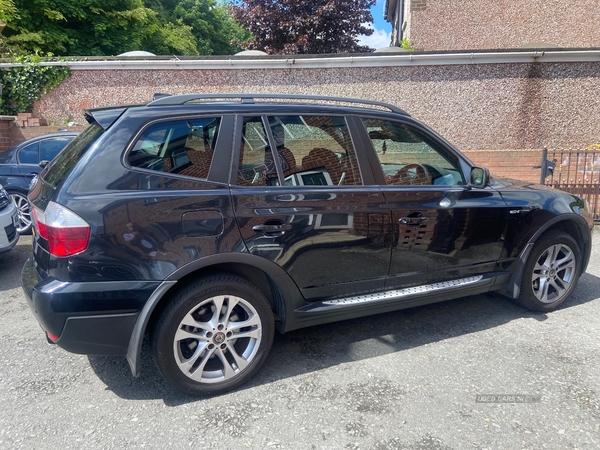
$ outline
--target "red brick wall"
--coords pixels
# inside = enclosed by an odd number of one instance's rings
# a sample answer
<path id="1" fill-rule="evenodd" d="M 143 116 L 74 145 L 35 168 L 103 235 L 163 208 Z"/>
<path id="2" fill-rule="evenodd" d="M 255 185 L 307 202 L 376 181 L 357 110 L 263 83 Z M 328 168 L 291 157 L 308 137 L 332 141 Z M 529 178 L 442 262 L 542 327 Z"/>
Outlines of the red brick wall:
<path id="1" fill-rule="evenodd" d="M 13 119 L 0 119 L 0 151 L 3 151 L 11 147 L 11 140 L 10 127 Z"/>

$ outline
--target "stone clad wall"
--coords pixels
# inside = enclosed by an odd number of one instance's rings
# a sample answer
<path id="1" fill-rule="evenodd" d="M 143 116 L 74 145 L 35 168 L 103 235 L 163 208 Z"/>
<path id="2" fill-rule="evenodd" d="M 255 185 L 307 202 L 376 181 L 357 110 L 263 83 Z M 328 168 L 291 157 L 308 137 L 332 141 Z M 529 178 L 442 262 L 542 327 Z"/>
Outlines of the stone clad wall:
<path id="1" fill-rule="evenodd" d="M 83 122 L 83 109 L 112 105 L 146 103 L 156 91 L 174 94 L 197 92 L 208 93 L 229 92 L 311 94 L 356 97 L 387 102 L 397 105 L 427 124 L 465 153 L 476 163 L 488 166 L 501 175 L 518 172 L 520 177 L 532 181 L 539 180 L 539 173 L 530 167 L 541 162 L 541 148 L 584 148 L 600 141 L 600 101 L 600 61 L 569 63 L 523 63 L 401 66 L 397 67 L 335 67 L 276 69 L 160 70 L 72 70 L 72 76 L 35 104 L 34 116 L 44 118 L 48 123 Z"/>

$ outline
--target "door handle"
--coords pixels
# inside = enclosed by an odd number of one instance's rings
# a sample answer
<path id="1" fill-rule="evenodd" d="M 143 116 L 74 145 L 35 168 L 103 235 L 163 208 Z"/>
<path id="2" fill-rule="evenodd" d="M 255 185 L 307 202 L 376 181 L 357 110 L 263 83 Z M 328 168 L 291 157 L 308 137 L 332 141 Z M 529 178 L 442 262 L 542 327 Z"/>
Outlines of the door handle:
<path id="1" fill-rule="evenodd" d="M 266 235 L 274 236 L 278 236 L 283 235 L 286 231 L 292 229 L 291 225 L 287 224 L 271 224 L 265 223 L 267 224 L 256 225 L 252 227 L 252 230 L 257 233 L 263 233 Z"/>
<path id="2" fill-rule="evenodd" d="M 423 216 L 419 213 L 420 214 L 413 216 L 415 217 L 403 217 L 398 220 L 402 224 L 410 226 L 416 226 L 429 220 L 428 217 Z"/>

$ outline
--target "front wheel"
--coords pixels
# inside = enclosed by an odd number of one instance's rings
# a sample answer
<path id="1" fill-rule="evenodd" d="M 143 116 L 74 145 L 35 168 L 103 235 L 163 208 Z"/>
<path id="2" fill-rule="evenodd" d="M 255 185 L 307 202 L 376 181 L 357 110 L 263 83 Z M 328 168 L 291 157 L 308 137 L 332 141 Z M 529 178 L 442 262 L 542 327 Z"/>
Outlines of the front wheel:
<path id="1" fill-rule="evenodd" d="M 10 192 L 9 194 L 15 205 L 17 207 L 19 219 L 17 230 L 20 234 L 29 234 L 32 228 L 31 213 L 29 203 L 26 195 L 19 193 L 14 192 Z"/>
<path id="2" fill-rule="evenodd" d="M 581 253 L 577 244 L 573 237 L 566 233 L 558 231 L 546 233 L 534 246 L 524 269 L 519 300 L 522 305 L 534 311 L 548 312 L 556 309 L 564 303 L 576 287 L 580 275 Z"/>
<path id="3" fill-rule="evenodd" d="M 152 341 L 155 359 L 160 371 L 166 380 L 183 393 L 194 395 L 215 395 L 234 389 L 245 382 L 256 372 L 266 359 L 272 344 L 274 332 L 274 317 L 267 299 L 257 288 L 244 279 L 236 276 L 221 275 L 194 282 L 179 292 L 162 313 L 154 329 Z"/>

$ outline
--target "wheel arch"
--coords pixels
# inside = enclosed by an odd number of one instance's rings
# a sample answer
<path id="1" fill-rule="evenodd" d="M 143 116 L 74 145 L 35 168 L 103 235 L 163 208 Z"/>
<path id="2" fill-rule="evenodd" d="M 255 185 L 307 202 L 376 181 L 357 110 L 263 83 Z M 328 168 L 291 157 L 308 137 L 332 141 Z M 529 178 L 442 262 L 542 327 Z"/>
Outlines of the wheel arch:
<path id="1" fill-rule="evenodd" d="M 23 195 L 27 198 L 28 193 L 28 189 L 24 187 L 20 186 L 11 185 L 9 186 L 4 186 L 5 190 L 10 194 L 11 193 L 15 193 Z"/>
<path id="2" fill-rule="evenodd" d="M 510 298 L 517 299 L 520 293 L 520 287 L 524 268 L 532 248 L 539 239 L 548 232 L 557 230 L 565 232 L 573 237 L 578 243 L 582 258 L 580 275 L 586 270 L 591 254 L 591 231 L 586 221 L 580 216 L 576 214 L 566 214 L 557 216 L 548 221 L 533 234 L 519 255 L 516 261 L 513 269 L 511 278 L 505 289 L 502 293 Z"/>
<path id="3" fill-rule="evenodd" d="M 281 332 L 285 332 L 287 320 L 294 309 L 305 302 L 300 290 L 286 272 L 278 265 L 268 260 L 254 255 L 243 253 L 234 253 L 230 254 L 220 254 L 194 261 L 173 272 L 154 292 L 148 300 L 139 315 L 130 339 L 126 356 L 134 376 L 139 376 L 141 354 L 143 338 L 147 331 L 151 329 L 163 309 L 176 294 L 188 283 L 199 278 L 221 273 L 226 273 L 239 276 L 254 284 L 265 296 L 270 304 L 276 319 L 275 328 Z"/>

